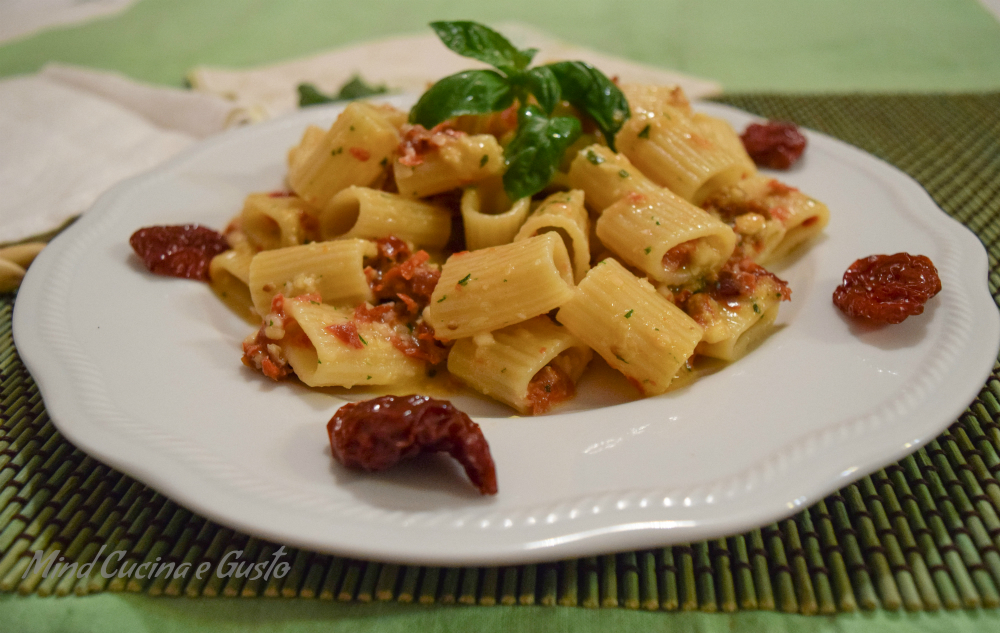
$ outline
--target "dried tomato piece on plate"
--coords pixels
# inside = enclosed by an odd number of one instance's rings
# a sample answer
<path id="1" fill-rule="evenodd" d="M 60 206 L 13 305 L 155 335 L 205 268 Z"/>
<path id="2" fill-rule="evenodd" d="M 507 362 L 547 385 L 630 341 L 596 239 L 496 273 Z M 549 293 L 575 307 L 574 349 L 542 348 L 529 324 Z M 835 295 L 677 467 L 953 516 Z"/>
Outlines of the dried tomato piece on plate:
<path id="1" fill-rule="evenodd" d="M 140 229 L 131 236 L 129 242 L 136 254 L 142 259 L 148 270 L 156 274 L 205 281 L 209 281 L 209 265 L 213 257 L 229 249 L 229 245 L 224 236 L 210 228 L 193 224 L 185 225 L 153 226 Z"/>
<path id="2" fill-rule="evenodd" d="M 930 259 L 922 255 L 913 256 L 907 253 L 897 253 L 892 255 L 874 255 L 855 261 L 845 272 L 841 285 L 836 288 L 833 294 L 833 303 L 846 314 L 853 317 L 862 318 L 874 323 L 900 323 L 908 317 L 922 313 L 926 302 L 942 290 L 941 282 L 936 269 Z"/>
<path id="3" fill-rule="evenodd" d="M 385 470 L 403 460 L 424 452 L 446 452 L 458 461 L 481 494 L 497 494 L 497 482 L 494 463 L 488 445 L 479 426 L 449 402 L 418 395 L 398 396 L 390 395 L 344 405 L 333 415 L 327 426 L 333 457 L 349 468 L 371 471 Z"/>
<path id="4" fill-rule="evenodd" d="M 746 150 L 757 166 L 774 169 L 783 170 L 789 169 L 801 156 L 806 146 L 806 139 L 792 122 L 769 121 L 765 124 L 752 123 L 748 126 L 740 137 Z"/>

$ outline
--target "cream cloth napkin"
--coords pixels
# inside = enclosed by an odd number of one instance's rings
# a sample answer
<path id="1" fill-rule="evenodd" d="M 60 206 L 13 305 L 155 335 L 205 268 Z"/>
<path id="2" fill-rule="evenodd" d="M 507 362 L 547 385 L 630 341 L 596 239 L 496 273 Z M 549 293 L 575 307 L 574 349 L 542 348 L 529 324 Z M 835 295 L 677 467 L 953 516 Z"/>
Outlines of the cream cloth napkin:
<path id="1" fill-rule="evenodd" d="M 0 192 L 0 244 L 21 240 L 56 228 L 88 208 L 103 191 L 123 179 L 156 166 L 200 138 L 221 131 L 229 121 L 240 120 L 240 110 L 219 97 L 141 84 L 112 73 L 51 64 L 35 75 L 15 77 L 0 82 Z"/>

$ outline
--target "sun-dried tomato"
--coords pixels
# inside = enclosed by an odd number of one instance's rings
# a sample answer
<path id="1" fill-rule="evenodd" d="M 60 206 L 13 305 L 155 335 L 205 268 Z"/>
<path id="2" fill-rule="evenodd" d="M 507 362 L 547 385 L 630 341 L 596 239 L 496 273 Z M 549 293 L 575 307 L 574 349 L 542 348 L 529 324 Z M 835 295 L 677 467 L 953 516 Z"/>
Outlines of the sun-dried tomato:
<path id="1" fill-rule="evenodd" d="M 229 249 L 229 245 L 224 236 L 209 228 L 198 225 L 186 225 L 160 226 L 145 227 L 135 232 L 130 238 L 130 244 L 149 270 L 155 274 L 207 281 L 209 280 L 209 265 L 213 257 Z"/>
<path id="2" fill-rule="evenodd" d="M 841 285 L 836 288 L 833 294 L 833 303 L 848 316 L 862 318 L 877 323 L 900 323 L 909 316 L 922 314 L 925 303 L 942 289 L 941 282 L 936 269 L 930 259 L 921 255 L 914 256 L 906 253 L 899 253 L 892 255 L 874 255 L 855 261 L 845 272 Z"/>
<path id="3" fill-rule="evenodd" d="M 403 396 L 386 396 L 344 405 L 334 414 L 327 426 L 333 456 L 346 467 L 371 471 L 381 471 L 423 452 L 446 452 L 459 462 L 472 482 L 482 494 L 494 494 L 498 491 L 495 467 L 487 442 L 479 426 L 449 402 L 418 395 Z"/>
<path id="4" fill-rule="evenodd" d="M 785 122 L 770 121 L 765 124 L 750 124 L 741 136 L 741 140 L 749 155 L 758 166 L 782 170 L 789 169 L 800 157 L 806 146 L 806 139 L 794 124 Z"/>

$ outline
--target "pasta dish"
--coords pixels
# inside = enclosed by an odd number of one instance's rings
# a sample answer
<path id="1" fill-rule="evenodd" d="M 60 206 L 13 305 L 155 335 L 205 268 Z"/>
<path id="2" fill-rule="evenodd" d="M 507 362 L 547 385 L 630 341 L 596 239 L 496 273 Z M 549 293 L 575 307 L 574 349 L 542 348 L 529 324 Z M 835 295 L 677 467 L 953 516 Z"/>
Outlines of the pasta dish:
<path id="1" fill-rule="evenodd" d="M 311 125 L 288 153 L 287 191 L 251 193 L 224 233 L 227 249 L 211 259 L 207 275 L 217 294 L 259 328 L 243 342 L 243 363 L 276 380 L 293 375 L 309 387 L 404 386 L 427 374 L 446 371 L 472 389 L 507 404 L 522 414 L 540 414 L 569 399 L 595 353 L 645 396 L 661 394 L 690 375 L 696 356 L 735 362 L 767 334 L 791 288 L 763 266 L 778 261 L 822 231 L 830 216 L 826 205 L 758 170 L 735 130 L 724 121 L 694 111 L 677 86 L 618 85 L 579 61 L 532 68 L 515 50 L 488 76 L 446 78 L 441 84 L 465 82 L 471 103 L 490 87 L 490 103 L 478 109 L 445 104 L 432 87 L 409 113 L 379 103 L 351 101 L 328 130 Z M 441 37 L 453 48 L 468 44 L 468 22 L 460 43 Z M 553 91 L 541 84 L 551 74 Z"/>

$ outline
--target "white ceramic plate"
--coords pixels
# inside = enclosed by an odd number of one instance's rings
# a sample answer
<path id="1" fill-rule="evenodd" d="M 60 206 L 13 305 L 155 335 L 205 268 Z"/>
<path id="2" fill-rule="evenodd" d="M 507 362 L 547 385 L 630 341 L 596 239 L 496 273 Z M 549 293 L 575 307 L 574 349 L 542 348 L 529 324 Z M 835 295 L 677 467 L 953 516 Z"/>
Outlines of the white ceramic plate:
<path id="1" fill-rule="evenodd" d="M 232 315 L 202 283 L 148 275 L 131 252 L 127 238 L 140 226 L 194 222 L 221 228 L 238 211 L 246 193 L 281 187 L 287 149 L 297 142 L 306 123 L 330 124 L 338 109 L 324 108 L 221 135 L 188 151 L 163 167 L 117 186 L 43 252 L 31 268 L 16 302 L 14 333 L 18 350 L 40 387 L 50 415 L 64 436 L 84 450 L 213 520 L 275 541 L 358 557 L 421 564 L 512 564 L 643 548 L 739 533 L 788 515 L 928 442 L 959 415 L 981 388 L 997 355 L 1000 320 L 987 288 L 987 257 L 977 238 L 937 208 L 920 186 L 891 166 L 839 141 L 811 132 L 804 160 L 780 178 L 829 204 L 833 217 L 823 239 L 779 272 L 794 289 L 773 335 L 748 357 L 674 393 L 636 400 L 627 386 L 606 370 L 586 377 L 576 401 L 556 414 L 535 418 L 510 418 L 511 410 L 477 397 L 455 399 L 481 424 L 497 463 L 500 492 L 493 498 L 480 498 L 451 460 L 431 456 L 379 475 L 358 475 L 332 463 L 324 424 L 344 400 L 290 383 L 276 384 L 240 365 L 240 342 L 253 329 Z M 831 304 L 831 293 L 849 264 L 863 255 L 903 251 L 931 256 L 943 279 L 943 290 L 921 315 L 896 326 L 873 329 L 850 323 Z M 701 107 L 743 129 L 750 116 L 715 104 Z"/>

